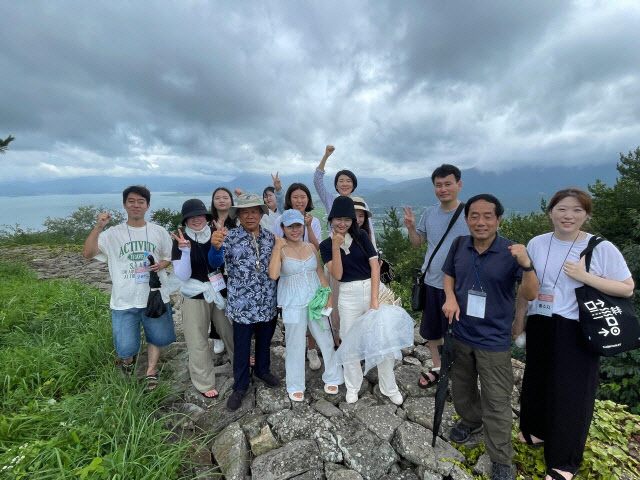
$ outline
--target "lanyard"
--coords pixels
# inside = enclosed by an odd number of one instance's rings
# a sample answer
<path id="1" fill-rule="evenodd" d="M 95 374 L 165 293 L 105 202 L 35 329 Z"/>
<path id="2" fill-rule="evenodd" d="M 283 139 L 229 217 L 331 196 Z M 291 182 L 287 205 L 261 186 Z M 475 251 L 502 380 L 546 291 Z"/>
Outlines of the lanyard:
<path id="1" fill-rule="evenodd" d="M 148 239 L 148 226 L 149 225 L 145 224 L 145 234 L 146 238 L 145 253 L 147 253 L 146 250 L 147 249 L 149 244 Z M 128 233 L 130 240 L 130 242 L 132 242 L 132 238 L 130 232 L 128 224 L 126 224 Z"/>
<path id="2" fill-rule="evenodd" d="M 576 241 L 580 234 L 578 231 L 578 234 L 572 243 L 562 263 L 555 280 L 553 287 L 555 289 L 559 277 L 563 270 L 563 266 L 567 259 Z M 544 283 L 544 279 L 549 256 L 553 237 L 553 233 L 551 234 L 548 250 L 542 277 L 540 283 L 541 287 Z"/>
<path id="3" fill-rule="evenodd" d="M 256 256 L 256 269 L 259 273 L 261 269 L 260 258 L 260 252 L 258 246 L 256 237 L 252 234 L 250 232 L 251 238 L 252 236 L 253 247 L 255 248 Z"/>
<path id="4" fill-rule="evenodd" d="M 472 244 L 472 255 L 474 270 L 477 282 L 480 287 L 481 291 L 483 291 L 483 289 L 480 280 L 480 276 L 482 273 L 484 266 L 489 255 L 489 251 L 487 250 L 486 256 L 481 265 L 480 266 L 480 273 L 476 267 L 476 251 Z M 475 288 L 475 281 L 472 287 L 472 290 L 474 286 Z"/>

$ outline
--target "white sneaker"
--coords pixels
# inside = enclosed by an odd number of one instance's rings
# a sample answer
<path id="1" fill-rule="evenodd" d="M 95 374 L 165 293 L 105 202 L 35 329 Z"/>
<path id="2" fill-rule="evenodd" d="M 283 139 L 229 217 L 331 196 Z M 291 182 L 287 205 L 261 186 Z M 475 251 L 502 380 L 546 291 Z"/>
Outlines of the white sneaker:
<path id="1" fill-rule="evenodd" d="M 317 370 L 321 368 L 321 361 L 318 356 L 317 351 L 316 349 L 309 349 L 307 352 L 307 357 L 309 361 L 309 366 L 311 370 Z"/>
<path id="2" fill-rule="evenodd" d="M 403 402 L 403 398 L 402 394 L 399 391 L 395 393 L 395 394 L 388 397 L 391 401 L 393 403 L 396 405 L 401 405 Z"/>
<path id="3" fill-rule="evenodd" d="M 213 342 L 213 350 L 215 354 L 219 354 L 223 352 L 225 348 L 224 342 L 220 339 L 214 339 Z"/>
<path id="4" fill-rule="evenodd" d="M 358 392 L 348 391 L 347 391 L 345 399 L 347 403 L 352 404 L 357 402 L 358 398 Z"/>

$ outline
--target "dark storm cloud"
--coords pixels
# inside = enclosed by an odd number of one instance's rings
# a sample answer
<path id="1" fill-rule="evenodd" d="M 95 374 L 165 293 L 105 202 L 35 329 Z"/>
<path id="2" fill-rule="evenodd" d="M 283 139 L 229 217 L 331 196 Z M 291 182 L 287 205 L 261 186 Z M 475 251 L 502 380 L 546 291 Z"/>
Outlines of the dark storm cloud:
<path id="1" fill-rule="evenodd" d="M 16 136 L 5 178 L 97 175 L 126 175 L 152 173 L 191 175 L 234 175 L 242 171 L 312 171 L 328 142 L 338 146 L 330 170 L 343 164 L 371 175 L 411 178 L 444 161 L 498 171 L 518 164 L 593 163 L 615 160 L 618 152 L 635 148 L 640 130 L 640 80 L 636 71 L 640 54 L 640 8 L 635 3 L 555 2 L 219 2 L 13 2 L 4 9 L 0 31 L 0 86 L 3 96 L 0 134 Z"/>

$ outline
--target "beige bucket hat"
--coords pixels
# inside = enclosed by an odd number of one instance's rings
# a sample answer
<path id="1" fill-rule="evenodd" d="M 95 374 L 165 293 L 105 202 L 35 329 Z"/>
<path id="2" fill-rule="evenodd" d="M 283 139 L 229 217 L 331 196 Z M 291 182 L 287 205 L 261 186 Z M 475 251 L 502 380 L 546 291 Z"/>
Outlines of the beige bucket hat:
<path id="1" fill-rule="evenodd" d="M 239 209 L 258 206 L 260 207 L 263 214 L 268 214 L 268 208 L 261 197 L 255 194 L 249 193 L 244 193 L 237 198 L 237 203 L 229 208 L 229 216 L 234 219 L 237 215 L 237 210 Z"/>
<path id="2" fill-rule="evenodd" d="M 364 200 L 360 197 L 351 196 L 351 200 L 352 199 L 354 204 L 354 208 L 357 210 L 361 210 L 365 212 L 368 218 L 372 216 L 372 213 L 366 208 L 366 204 Z"/>

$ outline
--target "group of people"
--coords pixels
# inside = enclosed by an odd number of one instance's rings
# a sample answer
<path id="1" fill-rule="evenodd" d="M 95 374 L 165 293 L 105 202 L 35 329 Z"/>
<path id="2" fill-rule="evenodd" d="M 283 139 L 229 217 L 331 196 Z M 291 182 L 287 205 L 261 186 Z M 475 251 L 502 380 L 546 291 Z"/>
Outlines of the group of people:
<path id="1" fill-rule="evenodd" d="M 342 362 L 333 348 L 366 313 L 378 309 L 381 287 L 379 261 L 369 207 L 361 198 L 352 196 L 358 180 L 351 170 L 339 170 L 334 179 L 335 195 L 324 186 L 324 167 L 334 148 L 328 145 L 314 176 L 314 186 L 328 213 L 329 237 L 323 240 L 320 220 L 312 216 L 313 204 L 309 189 L 303 183 L 292 183 L 285 194 L 277 173 L 261 196 L 237 190 L 215 189 L 210 210 L 198 199 L 187 200 L 182 207 L 182 228 L 171 236 L 162 228 L 145 221 L 144 216 L 150 206 L 150 192 L 143 186 L 128 187 L 122 194 L 128 222 L 105 230 L 111 216 L 101 213 L 84 246 L 83 256 L 108 262 L 112 282 L 111 307 L 115 349 L 125 373 L 133 373 L 143 325 L 148 346 L 147 389 L 154 389 L 158 381 L 157 363 L 161 348 L 176 340 L 167 291 L 160 289 L 168 311 L 160 318 L 147 318 L 145 309 L 149 292 L 149 271 L 161 272 L 171 263 L 181 283 L 183 328 L 189 355 L 189 370 L 193 386 L 207 398 L 218 397 L 210 336 L 227 348 L 235 382 L 226 404 L 229 410 L 238 410 L 253 378 L 274 389 L 281 383 L 270 371 L 270 345 L 280 307 L 285 330 L 287 394 L 294 403 L 305 400 L 305 350 L 311 368 L 319 368 L 318 347 L 324 361 L 324 391 L 333 396 L 344 382 L 347 402 L 356 403 L 364 375 L 359 361 Z M 513 456 L 511 441 L 513 377 L 511 363 L 511 340 L 526 332 L 527 360 L 521 397 L 520 440 L 534 448 L 544 445 L 548 480 L 571 479 L 580 466 L 593 410 L 598 379 L 599 357 L 590 352 L 581 333 L 574 288 L 586 283 L 614 296 L 630 296 L 635 286 L 623 257 L 614 245 L 605 241 L 595 248 L 589 273 L 579 258 L 591 235 L 580 230 L 591 214 L 591 197 L 578 187 L 558 191 L 547 205 L 553 232 L 533 238 L 526 247 L 504 238 L 497 232 L 505 209 L 495 195 L 477 194 L 463 204 L 458 198 L 462 186 L 460 169 L 452 165 L 441 165 L 431 176 L 438 204 L 426 208 L 417 224 L 411 207 L 404 208 L 404 220 L 412 246 L 429 245 L 422 269 L 427 290 L 419 333 L 427 340 L 434 366 L 417 380 L 422 389 L 436 386 L 440 377 L 439 347 L 448 328 L 453 329 L 455 357 L 451 370 L 453 403 L 460 419 L 450 433 L 450 439 L 461 444 L 481 429 L 493 465 L 492 479 L 510 479 Z M 385 353 L 377 364 L 380 391 L 398 406 L 404 401 L 394 377 L 394 353 Z M 157 261 L 149 267 L 143 262 L 150 253 Z M 254 356 L 250 355 L 252 336 L 255 340 Z"/>

